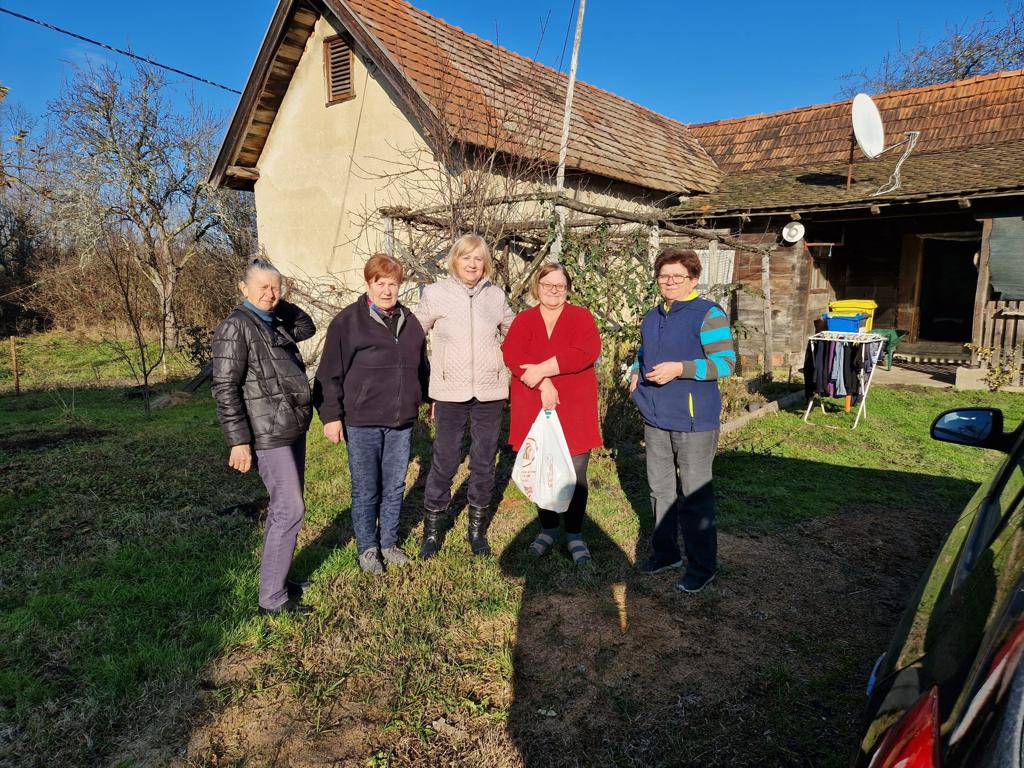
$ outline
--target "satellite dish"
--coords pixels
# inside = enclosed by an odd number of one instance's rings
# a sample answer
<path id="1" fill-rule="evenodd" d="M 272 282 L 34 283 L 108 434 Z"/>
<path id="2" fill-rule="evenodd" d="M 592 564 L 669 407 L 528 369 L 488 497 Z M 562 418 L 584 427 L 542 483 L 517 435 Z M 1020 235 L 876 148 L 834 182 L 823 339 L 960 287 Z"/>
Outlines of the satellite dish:
<path id="1" fill-rule="evenodd" d="M 883 123 L 878 109 L 871 97 L 863 93 L 859 93 L 854 98 L 852 108 L 852 117 L 854 136 L 859 147 L 868 158 L 873 159 L 882 153 L 885 148 Z"/>
<path id="2" fill-rule="evenodd" d="M 805 233 L 805 228 L 802 223 L 795 221 L 791 221 L 782 228 L 782 239 L 789 243 L 795 243 L 802 239 Z"/>

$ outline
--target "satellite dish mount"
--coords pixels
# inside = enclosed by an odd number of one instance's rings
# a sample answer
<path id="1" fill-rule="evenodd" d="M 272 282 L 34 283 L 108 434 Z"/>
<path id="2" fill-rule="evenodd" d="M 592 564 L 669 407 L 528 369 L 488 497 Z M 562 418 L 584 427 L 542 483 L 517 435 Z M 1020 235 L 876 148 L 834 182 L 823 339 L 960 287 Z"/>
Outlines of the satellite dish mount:
<path id="1" fill-rule="evenodd" d="M 901 167 L 914 148 L 920 136 L 920 131 L 907 131 L 905 139 L 886 148 L 885 144 L 885 131 L 880 112 L 870 96 L 860 93 L 855 96 L 852 105 L 852 128 L 847 180 L 847 190 L 851 190 L 854 155 L 854 148 L 858 146 L 868 159 L 876 159 L 883 154 L 901 146 L 906 146 L 888 181 L 871 195 L 876 196 L 894 191 L 901 186 Z"/>

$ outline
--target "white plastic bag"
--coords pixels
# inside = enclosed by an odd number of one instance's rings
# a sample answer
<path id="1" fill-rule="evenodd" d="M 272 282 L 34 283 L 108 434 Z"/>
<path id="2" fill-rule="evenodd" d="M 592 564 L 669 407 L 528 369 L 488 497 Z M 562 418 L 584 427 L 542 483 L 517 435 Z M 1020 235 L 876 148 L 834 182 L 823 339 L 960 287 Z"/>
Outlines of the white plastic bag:
<path id="1" fill-rule="evenodd" d="M 567 443 L 556 412 L 541 410 L 532 426 L 517 455 L 512 474 L 512 479 L 520 490 L 540 508 L 557 512 L 566 512 L 575 489 L 576 475 Z"/>

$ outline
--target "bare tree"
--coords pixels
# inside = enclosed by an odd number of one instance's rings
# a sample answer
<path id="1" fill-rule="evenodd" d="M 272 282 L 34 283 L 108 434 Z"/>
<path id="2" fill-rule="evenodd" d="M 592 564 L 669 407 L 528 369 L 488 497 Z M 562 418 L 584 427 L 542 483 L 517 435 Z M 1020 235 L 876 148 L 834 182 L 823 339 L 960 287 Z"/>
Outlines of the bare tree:
<path id="1" fill-rule="evenodd" d="M 356 171 L 383 183 L 384 193 L 396 203 L 381 210 L 364 210 L 360 237 L 385 241 L 406 267 L 410 281 L 417 283 L 433 282 L 441 272 L 440 261 L 455 238 L 466 232 L 480 233 L 492 246 L 495 282 L 515 294 L 536 255 L 550 245 L 552 207 L 538 202 L 537 194 L 552 186 L 555 171 L 549 134 L 555 100 L 543 89 L 548 76 L 537 63 L 535 77 L 524 76 L 521 71 L 507 71 L 508 61 L 496 51 L 488 61 L 489 78 L 476 84 L 485 95 L 470 105 L 458 91 L 463 80 L 458 68 L 439 47 L 434 67 L 439 74 L 433 104 L 440 118 L 430 129 L 429 147 L 393 147 L 393 156 L 386 161 L 385 171 L 360 168 Z M 409 219 L 410 203 L 425 214 Z"/>
<path id="2" fill-rule="evenodd" d="M 0 323 L 8 330 L 13 330 L 24 308 L 21 300 L 27 292 L 33 273 L 49 260 L 54 251 L 47 224 L 48 202 L 39 192 L 38 183 L 41 160 L 45 155 L 45 145 L 36 135 L 36 121 L 22 109 L 4 100 L 5 90 L 0 85 Z"/>
<path id="3" fill-rule="evenodd" d="M 109 328 L 114 332 L 105 340 L 122 358 L 141 387 L 146 415 L 151 413 L 151 376 L 165 360 L 166 348 L 162 345 L 154 349 L 147 332 L 154 304 L 152 297 L 153 286 L 143 277 L 137 265 L 142 255 L 138 252 L 145 247 L 134 239 L 134 232 L 106 232 L 96 252 L 95 267 L 113 289 L 117 311 L 110 314 Z"/>
<path id="4" fill-rule="evenodd" d="M 920 42 L 909 50 L 899 44 L 896 50 L 885 55 L 877 69 L 848 73 L 842 76 L 842 94 L 849 97 L 859 92 L 875 93 L 926 86 L 1000 71 L 1024 68 L 1024 2 L 1018 0 L 1017 4 L 1007 7 L 1007 19 L 996 19 L 990 14 L 970 22 L 949 26 L 941 39 L 930 43 Z"/>
<path id="5" fill-rule="evenodd" d="M 168 96 L 168 83 L 160 71 L 138 65 L 127 78 L 110 65 L 93 65 L 77 70 L 50 111 L 59 128 L 53 159 L 55 214 L 83 259 L 103 256 L 104 233 L 115 230 L 134 245 L 123 253 L 152 286 L 159 303 L 161 349 L 174 348 L 179 338 L 174 300 L 183 268 L 201 251 L 204 239 L 218 221 L 212 193 L 203 180 L 212 152 L 217 122 L 194 101 L 184 113 L 172 110 Z"/>

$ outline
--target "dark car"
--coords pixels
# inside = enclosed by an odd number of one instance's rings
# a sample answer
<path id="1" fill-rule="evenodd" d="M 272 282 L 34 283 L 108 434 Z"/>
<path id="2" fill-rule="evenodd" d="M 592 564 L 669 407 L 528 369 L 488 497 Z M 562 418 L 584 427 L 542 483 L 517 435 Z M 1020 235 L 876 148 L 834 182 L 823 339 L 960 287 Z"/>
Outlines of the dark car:
<path id="1" fill-rule="evenodd" d="M 1024 714 L 1024 502 L 1024 423 L 1011 432 L 1003 432 L 1003 413 L 997 409 L 967 408 L 943 412 L 932 425 L 933 439 L 1006 452 L 1007 458 L 990 483 L 982 485 L 964 510 L 914 594 L 886 653 L 878 660 L 868 685 L 869 702 L 864 719 L 861 742 L 852 764 L 858 768 L 1022 768 Z"/>

